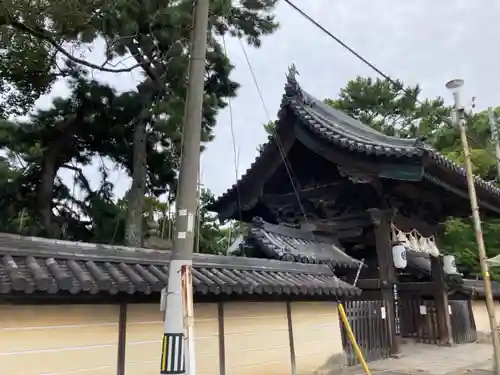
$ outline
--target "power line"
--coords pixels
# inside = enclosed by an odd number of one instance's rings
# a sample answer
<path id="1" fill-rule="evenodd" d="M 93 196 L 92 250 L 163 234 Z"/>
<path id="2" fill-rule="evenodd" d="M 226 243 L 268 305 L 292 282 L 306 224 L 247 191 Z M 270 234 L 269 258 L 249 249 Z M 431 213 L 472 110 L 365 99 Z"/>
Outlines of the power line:
<path id="1" fill-rule="evenodd" d="M 284 1 L 293 8 L 305 18 L 312 23 L 318 28 L 339 44 L 346 49 L 357 58 L 363 62 L 387 80 L 396 86 L 401 86 L 373 64 L 349 46 L 339 38 L 337 37 L 297 6 L 289 0 Z"/>
<path id="2" fill-rule="evenodd" d="M 299 195 L 294 179 L 294 174 L 291 165 L 287 159 L 287 156 L 281 143 L 277 132 L 273 126 L 272 130 L 275 141 L 289 179 L 305 222 L 308 222 L 307 216 Z M 236 141 L 234 131 L 233 117 L 230 98 L 229 100 L 230 126 L 232 138 L 234 157 L 234 164 L 236 179 L 235 187 L 237 196 L 240 223 L 242 220 L 241 197 L 238 181 L 238 163 Z M 241 38 L 237 38 L 245 58 L 246 62 L 259 96 L 261 104 L 267 117 L 268 122 L 270 122 L 271 118 L 260 88 L 247 52 Z M 223 47 L 225 57 L 228 59 L 226 41 L 224 35 L 222 35 Z M 232 13 L 232 9 L 231 2 L 227 2 L 227 11 L 230 16 Z"/>
<path id="3" fill-rule="evenodd" d="M 290 0 L 283 0 L 302 16 L 328 36 L 346 49 L 358 59 L 364 63 L 380 75 L 387 81 L 394 85 L 399 91 L 402 91 L 408 94 L 409 92 L 400 84 L 385 73 L 374 64 L 361 55 L 343 41 L 328 30 L 318 22 L 297 6 Z M 500 161 L 494 154 L 478 141 L 467 134 L 467 138 L 473 143 L 482 148 L 491 156 L 496 160 Z M 454 126 L 451 120 L 435 112 L 445 124 Z M 420 104 L 424 104 L 415 96 L 415 101 Z M 404 129 L 405 125 L 401 128 Z"/>
<path id="4" fill-rule="evenodd" d="M 280 153 L 287 173 L 295 195 L 298 202 L 299 207 L 304 218 L 306 225 L 308 222 L 307 216 L 303 205 L 301 201 L 300 196 L 298 190 L 294 181 L 294 175 L 292 167 L 287 158 L 286 154 L 282 145 L 279 139 L 277 131 L 275 127 L 271 127 L 278 149 Z M 271 122 L 271 118 L 263 97 L 262 92 L 259 85 L 257 80 L 248 55 L 244 45 L 240 38 L 238 38 L 239 43 L 242 50 L 248 67 L 252 77 L 260 99 L 261 104 L 266 114 L 268 122 Z"/>
<path id="5" fill-rule="evenodd" d="M 236 182 L 238 182 L 239 176 L 239 172 L 237 147 L 235 134 L 234 127 L 233 115 L 231 97 L 228 97 L 228 106 L 230 121 L 230 129 L 232 141 L 233 150 L 234 166 L 234 170 Z M 238 184 L 236 184 L 237 194 L 237 201 L 238 205 L 239 217 L 240 221 L 242 221 L 241 198 Z M 226 40 L 224 35 L 222 35 L 223 47 L 225 57 L 228 58 Z M 230 81 L 228 79 L 228 86 L 230 85 Z"/>

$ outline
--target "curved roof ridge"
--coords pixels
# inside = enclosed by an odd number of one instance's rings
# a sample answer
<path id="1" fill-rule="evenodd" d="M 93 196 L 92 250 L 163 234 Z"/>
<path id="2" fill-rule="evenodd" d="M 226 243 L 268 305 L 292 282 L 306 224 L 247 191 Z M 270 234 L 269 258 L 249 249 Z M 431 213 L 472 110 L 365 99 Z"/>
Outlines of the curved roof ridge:
<path id="1" fill-rule="evenodd" d="M 249 238 L 258 243 L 260 248 L 269 256 L 279 260 L 296 262 L 309 263 L 330 264 L 336 267 L 346 267 L 355 268 L 360 266 L 363 263 L 347 254 L 342 247 L 335 236 L 317 235 L 311 231 L 268 223 L 260 218 L 254 218 L 252 226 L 249 231 Z"/>
<path id="2" fill-rule="evenodd" d="M 317 99 L 312 95 L 302 89 L 296 78 L 297 72 L 293 64 L 289 69 L 285 89 L 285 99 L 298 118 L 315 133 L 326 138 L 334 143 L 352 150 L 371 154 L 395 156 L 417 156 L 422 154 L 421 138 L 403 138 L 387 135 L 357 120 Z"/>
<path id="3" fill-rule="evenodd" d="M 286 76 L 285 90 L 278 115 L 278 129 L 285 125 L 284 117 L 287 112 L 292 114 L 305 128 L 319 138 L 347 151 L 361 153 L 367 155 L 413 159 L 421 160 L 422 157 L 427 156 L 435 163 L 455 173 L 465 177 L 465 169 L 442 154 L 425 141 L 424 137 L 414 138 L 402 138 L 386 135 L 375 129 L 322 102 L 302 89 L 296 78 L 298 71 L 292 63 Z M 210 208 L 214 209 L 235 194 L 239 185 L 247 183 L 255 170 L 265 166 L 268 162 L 267 157 L 278 145 L 274 135 L 270 135 L 262 150 L 251 165 L 234 185 L 216 199 L 215 204 Z M 475 175 L 475 182 L 477 186 L 491 194 L 500 197 L 500 187 Z"/>
<path id="4" fill-rule="evenodd" d="M 368 142 L 372 143 L 373 139 L 366 140 L 366 137 L 360 137 L 360 135 L 372 136 L 380 140 L 385 140 L 389 143 L 393 143 L 401 147 L 418 147 L 422 140 L 418 137 L 410 138 L 404 138 L 387 135 L 349 116 L 343 112 L 317 99 L 302 88 L 297 81 L 293 72 L 293 65 L 289 69 L 292 73 L 287 74 L 287 82 L 285 86 L 285 91 L 288 98 L 295 100 L 297 104 L 317 109 L 319 113 L 314 114 L 320 119 L 323 120 L 324 124 L 336 131 L 344 132 L 348 135 L 352 135 Z M 338 120 L 334 127 L 328 121 L 328 115 Z M 355 132 L 351 129 L 355 129 L 359 132 Z"/>

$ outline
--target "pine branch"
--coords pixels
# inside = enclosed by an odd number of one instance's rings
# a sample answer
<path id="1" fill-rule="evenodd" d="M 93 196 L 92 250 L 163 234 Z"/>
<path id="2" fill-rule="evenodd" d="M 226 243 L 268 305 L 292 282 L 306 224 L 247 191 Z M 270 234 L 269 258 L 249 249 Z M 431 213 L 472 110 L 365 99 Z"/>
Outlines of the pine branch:
<path id="1" fill-rule="evenodd" d="M 9 25 L 15 28 L 20 31 L 28 33 L 33 36 L 39 39 L 43 40 L 47 42 L 56 50 L 62 54 L 70 60 L 76 63 L 87 67 L 93 69 L 105 72 L 118 73 L 129 72 L 139 67 L 141 67 L 141 63 L 134 64 L 133 66 L 125 68 L 117 69 L 108 68 L 102 65 L 98 65 L 76 57 L 66 50 L 49 35 L 50 33 L 43 29 L 38 27 L 34 28 L 28 26 L 23 23 L 13 19 L 9 19 Z"/>

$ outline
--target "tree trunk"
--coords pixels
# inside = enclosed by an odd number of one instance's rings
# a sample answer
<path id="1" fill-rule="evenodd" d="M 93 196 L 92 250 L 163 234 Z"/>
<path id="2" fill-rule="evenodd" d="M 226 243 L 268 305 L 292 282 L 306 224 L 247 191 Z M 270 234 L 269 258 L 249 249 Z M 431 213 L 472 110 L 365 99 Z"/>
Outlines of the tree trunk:
<path id="1" fill-rule="evenodd" d="M 143 218 L 146 172 L 146 120 L 142 119 L 137 122 L 134 130 L 133 149 L 133 158 L 132 185 L 129 192 L 128 203 L 128 214 L 125 233 L 125 244 L 128 246 L 139 247 L 143 247 Z"/>
<path id="2" fill-rule="evenodd" d="M 44 157 L 42 166 L 41 177 L 37 193 L 37 206 L 40 217 L 41 223 L 45 231 L 47 236 L 52 237 L 58 236 L 52 224 L 52 210 L 53 186 L 57 171 L 56 160 L 54 160 L 54 154 L 50 152 Z"/>
<path id="3" fill-rule="evenodd" d="M 44 153 L 43 158 L 40 180 L 37 189 L 37 208 L 40 219 L 47 236 L 52 237 L 57 237 L 59 232 L 53 224 L 53 215 L 52 211 L 53 195 L 53 187 L 56 176 L 61 163 L 62 154 L 67 150 L 72 147 L 72 139 L 75 129 L 78 124 L 79 116 L 73 115 L 61 126 L 61 135 L 50 144 Z"/>

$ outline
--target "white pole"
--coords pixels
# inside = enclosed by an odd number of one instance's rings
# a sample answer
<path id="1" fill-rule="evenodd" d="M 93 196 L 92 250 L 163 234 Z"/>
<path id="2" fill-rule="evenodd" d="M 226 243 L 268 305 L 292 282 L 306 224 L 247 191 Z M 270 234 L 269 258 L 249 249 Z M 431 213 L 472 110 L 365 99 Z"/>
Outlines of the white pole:
<path id="1" fill-rule="evenodd" d="M 209 15 L 209 0 L 193 0 L 194 10 L 192 34 L 188 72 L 187 96 L 186 100 L 178 188 L 176 200 L 176 215 L 172 257 L 170 262 L 167 291 L 164 299 L 165 305 L 164 330 L 161 359 L 160 374 L 186 374 L 186 367 L 189 367 L 189 375 L 195 375 L 193 362 L 194 342 L 192 315 L 192 311 L 185 313 L 189 308 L 187 300 L 192 297 L 191 281 L 185 283 L 183 289 L 181 279 L 184 271 L 184 279 L 190 277 L 193 257 L 195 223 L 197 207 L 197 186 L 200 158 L 200 144 L 204 88 L 206 52 Z M 183 298 L 183 292 L 190 294 L 190 298 Z"/>
<path id="2" fill-rule="evenodd" d="M 185 265 L 181 272 L 183 276 L 184 315 L 185 323 L 184 322 L 185 329 L 185 340 L 187 344 L 189 357 L 188 358 L 187 369 L 187 374 L 196 374 L 195 349 L 194 338 L 194 307 L 193 303 L 192 280 L 192 268 Z"/>

